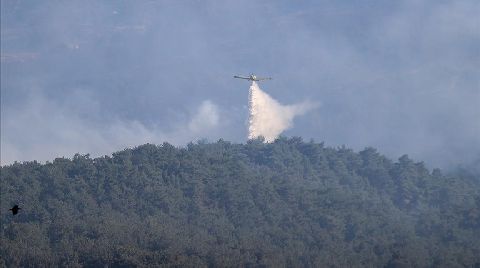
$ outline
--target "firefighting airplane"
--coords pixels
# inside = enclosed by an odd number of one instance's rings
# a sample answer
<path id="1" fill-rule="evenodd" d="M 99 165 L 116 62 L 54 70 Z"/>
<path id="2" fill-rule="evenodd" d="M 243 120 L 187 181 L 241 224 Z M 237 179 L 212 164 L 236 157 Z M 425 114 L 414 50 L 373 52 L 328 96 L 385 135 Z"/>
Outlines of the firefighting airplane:
<path id="1" fill-rule="evenodd" d="M 234 78 L 243 79 L 257 82 L 260 81 L 266 80 L 270 80 L 273 78 L 269 77 L 264 78 L 258 77 L 257 78 L 254 74 L 250 74 L 248 77 L 242 76 L 236 76 L 235 74 Z"/>

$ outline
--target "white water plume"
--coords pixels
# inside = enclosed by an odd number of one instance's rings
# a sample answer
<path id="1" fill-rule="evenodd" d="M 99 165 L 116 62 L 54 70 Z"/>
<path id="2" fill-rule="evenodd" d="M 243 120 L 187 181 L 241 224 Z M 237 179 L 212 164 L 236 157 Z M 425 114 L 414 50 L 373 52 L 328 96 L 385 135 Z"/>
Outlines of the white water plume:
<path id="1" fill-rule="evenodd" d="M 292 127 L 293 125 L 293 120 L 295 116 L 302 115 L 308 111 L 316 107 L 317 105 L 313 103 L 307 102 L 291 105 L 283 105 L 281 104 L 259 88 L 258 84 L 254 81 L 250 87 L 249 94 L 249 134 L 248 138 L 251 139 L 261 136 L 265 137 L 265 142 L 272 142 L 284 131 Z"/>

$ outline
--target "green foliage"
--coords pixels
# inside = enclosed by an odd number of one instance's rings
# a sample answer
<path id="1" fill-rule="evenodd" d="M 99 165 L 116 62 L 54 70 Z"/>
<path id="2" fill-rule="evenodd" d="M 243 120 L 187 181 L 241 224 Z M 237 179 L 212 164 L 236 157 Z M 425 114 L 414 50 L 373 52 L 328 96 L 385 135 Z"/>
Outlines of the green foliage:
<path id="1" fill-rule="evenodd" d="M 221 140 L 215 143 L 190 143 L 184 148 L 177 148 L 167 143 L 159 146 L 148 144 L 114 153 L 111 157 L 91 158 L 87 155 L 75 155 L 72 159 L 58 158 L 50 163 L 24 162 L 1 167 L 1 229 L 0 266 L 14 267 L 49 266 L 163 266 L 258 266 L 281 267 L 287 266 L 336 267 L 364 266 L 373 267 L 431 267 L 480 266 L 480 180 L 472 175 L 444 175 L 437 169 L 432 172 L 405 156 L 394 162 L 381 155 L 371 147 L 357 153 L 345 148 L 328 148 L 322 143 L 304 142 L 299 138 L 282 138 L 266 145 L 261 139 L 251 140 L 245 144 L 234 144 Z M 13 217 L 8 210 L 16 202 L 24 209 Z"/>

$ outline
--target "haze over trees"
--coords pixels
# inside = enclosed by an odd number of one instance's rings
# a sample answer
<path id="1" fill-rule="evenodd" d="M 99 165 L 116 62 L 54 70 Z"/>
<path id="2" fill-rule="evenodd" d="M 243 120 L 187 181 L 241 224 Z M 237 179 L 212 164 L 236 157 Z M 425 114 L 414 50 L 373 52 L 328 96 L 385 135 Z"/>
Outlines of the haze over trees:
<path id="1" fill-rule="evenodd" d="M 73 159 L 59 158 L 45 164 L 27 162 L 1 167 L 1 230 L 0 266 L 119 266 L 163 265 L 196 266 L 257 266 L 280 267 L 284 266 L 337 267 L 365 266 L 372 267 L 480 267 L 480 179 L 476 173 L 462 172 L 446 175 L 437 169 L 430 171 L 422 163 L 414 162 L 406 155 L 393 162 L 370 147 L 358 153 L 344 147 L 336 148 L 325 147 L 323 143 L 304 142 L 300 138 L 281 138 L 270 144 L 263 143 L 261 139 L 251 140 L 245 144 L 234 144 L 221 140 L 214 143 L 201 142 L 178 148 L 166 143 L 158 146 L 149 144 L 93 159 L 86 155 L 75 155 Z M 16 201 L 23 209 L 13 217 L 8 210 Z"/>

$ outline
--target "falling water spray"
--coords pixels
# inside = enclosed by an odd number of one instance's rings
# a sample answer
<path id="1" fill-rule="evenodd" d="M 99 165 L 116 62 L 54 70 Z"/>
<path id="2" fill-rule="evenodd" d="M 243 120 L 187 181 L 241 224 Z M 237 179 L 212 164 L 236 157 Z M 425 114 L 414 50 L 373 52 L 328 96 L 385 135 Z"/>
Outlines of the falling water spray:
<path id="1" fill-rule="evenodd" d="M 284 131 L 292 127 L 294 117 L 303 114 L 317 106 L 316 104 L 307 102 L 291 105 L 283 105 L 271 97 L 266 93 L 260 89 L 257 83 L 253 81 L 249 91 L 249 133 L 248 138 L 251 139 L 261 136 L 265 137 L 265 142 L 272 142 Z"/>

